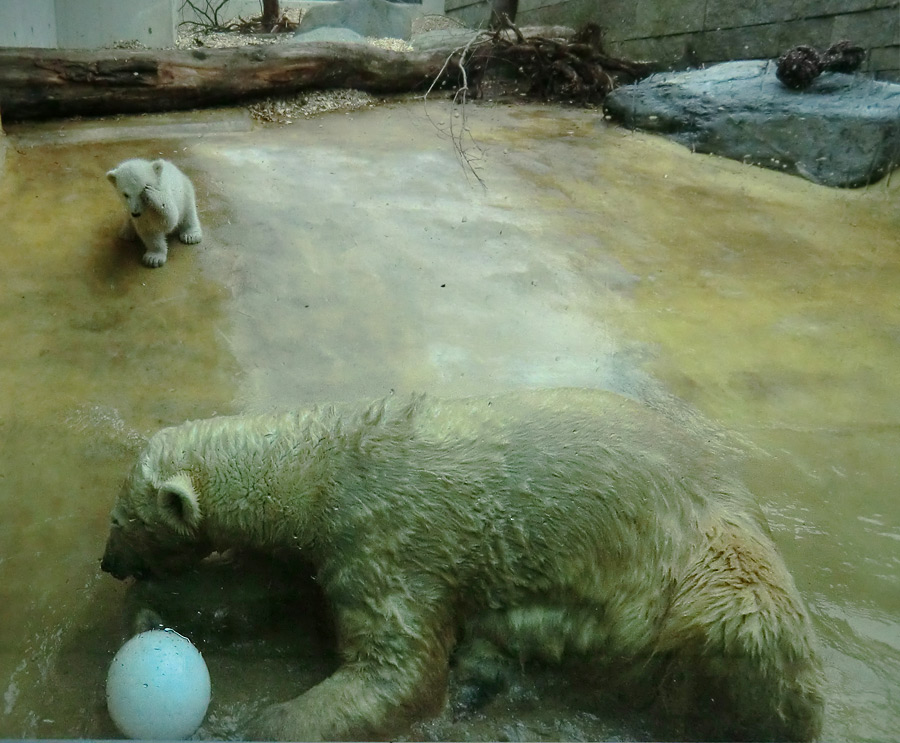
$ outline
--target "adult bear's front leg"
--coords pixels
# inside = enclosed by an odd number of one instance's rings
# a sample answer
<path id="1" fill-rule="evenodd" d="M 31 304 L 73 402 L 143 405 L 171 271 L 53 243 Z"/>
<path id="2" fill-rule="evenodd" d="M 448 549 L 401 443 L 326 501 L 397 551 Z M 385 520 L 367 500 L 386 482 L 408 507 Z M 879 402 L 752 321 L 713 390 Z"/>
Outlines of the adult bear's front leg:
<path id="1" fill-rule="evenodd" d="M 438 712 L 446 700 L 448 661 L 451 646 L 454 638 L 450 623 L 437 618 L 443 611 L 423 613 L 420 607 L 413 608 L 410 600 L 381 600 L 337 611 L 344 663 L 332 676 L 293 700 L 273 706 L 264 711 L 251 732 L 258 739 L 283 740 L 328 740 L 387 739 L 417 718 Z"/>
<path id="2" fill-rule="evenodd" d="M 258 740 L 307 741 L 385 739 L 404 722 L 403 704 L 397 700 L 399 686 L 369 669 L 344 666 L 331 676 L 296 699 L 267 708 L 252 727 L 251 737 Z M 404 696 L 408 696 L 413 690 L 406 690 Z M 422 689 L 415 689 L 414 694 L 420 694 Z"/>

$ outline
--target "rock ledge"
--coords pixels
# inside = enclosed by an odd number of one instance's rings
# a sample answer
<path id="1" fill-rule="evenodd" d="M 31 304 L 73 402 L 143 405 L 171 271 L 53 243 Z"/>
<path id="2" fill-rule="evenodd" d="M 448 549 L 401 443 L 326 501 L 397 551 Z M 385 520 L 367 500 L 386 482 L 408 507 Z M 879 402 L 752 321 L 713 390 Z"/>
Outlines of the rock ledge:
<path id="1" fill-rule="evenodd" d="M 749 60 L 724 63 L 701 70 L 656 74 L 638 83 L 615 90 L 605 99 L 609 115 L 629 127 L 661 133 L 699 152 L 711 153 L 801 176 L 818 184 L 835 187 L 859 187 L 876 181 L 900 163 L 900 85 L 880 82 L 858 75 L 826 72 L 803 91 L 789 90 L 775 78 L 775 61 Z"/>

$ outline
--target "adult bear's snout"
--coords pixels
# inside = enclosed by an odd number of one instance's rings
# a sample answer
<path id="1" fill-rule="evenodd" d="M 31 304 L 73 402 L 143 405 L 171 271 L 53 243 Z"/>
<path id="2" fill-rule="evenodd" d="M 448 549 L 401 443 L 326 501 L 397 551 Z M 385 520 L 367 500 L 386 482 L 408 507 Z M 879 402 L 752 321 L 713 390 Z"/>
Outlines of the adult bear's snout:
<path id="1" fill-rule="evenodd" d="M 105 554 L 101 559 L 101 570 L 111 575 L 117 579 L 123 580 L 129 576 L 126 570 L 125 570 L 114 561 L 108 554 Z"/>
<path id="2" fill-rule="evenodd" d="M 146 571 L 135 566 L 132 561 L 124 560 L 113 555 L 108 548 L 101 559 L 101 570 L 109 574 L 119 580 L 124 580 L 130 577 L 140 578 L 144 577 Z"/>

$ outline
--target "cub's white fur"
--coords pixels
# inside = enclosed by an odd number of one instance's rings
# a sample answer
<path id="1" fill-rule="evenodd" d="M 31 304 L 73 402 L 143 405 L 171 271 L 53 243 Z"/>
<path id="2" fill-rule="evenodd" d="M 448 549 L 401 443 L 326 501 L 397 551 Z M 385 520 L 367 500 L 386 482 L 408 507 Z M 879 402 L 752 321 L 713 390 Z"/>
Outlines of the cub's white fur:
<path id="1" fill-rule="evenodd" d="M 142 159 L 131 159 L 123 162 L 106 174 L 122 198 L 128 215 L 120 236 L 128 241 L 139 237 L 146 250 L 141 261 L 149 267 L 161 267 L 167 260 L 167 236 L 175 232 L 182 243 L 189 244 L 199 243 L 203 237 L 197 213 L 194 187 L 189 179 L 171 162 L 161 159 L 150 161 Z"/>

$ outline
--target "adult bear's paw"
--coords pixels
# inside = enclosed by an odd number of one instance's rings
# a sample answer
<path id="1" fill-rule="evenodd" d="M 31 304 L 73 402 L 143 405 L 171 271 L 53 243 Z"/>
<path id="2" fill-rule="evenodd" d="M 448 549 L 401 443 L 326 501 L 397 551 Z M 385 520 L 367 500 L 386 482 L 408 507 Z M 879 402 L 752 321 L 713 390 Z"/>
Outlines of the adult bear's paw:
<path id="1" fill-rule="evenodd" d="M 272 705 L 266 708 L 251 722 L 248 733 L 248 739 L 263 741 L 319 741 L 328 739 L 319 725 L 319 721 L 308 714 L 303 713 L 304 704 L 299 699 Z"/>

